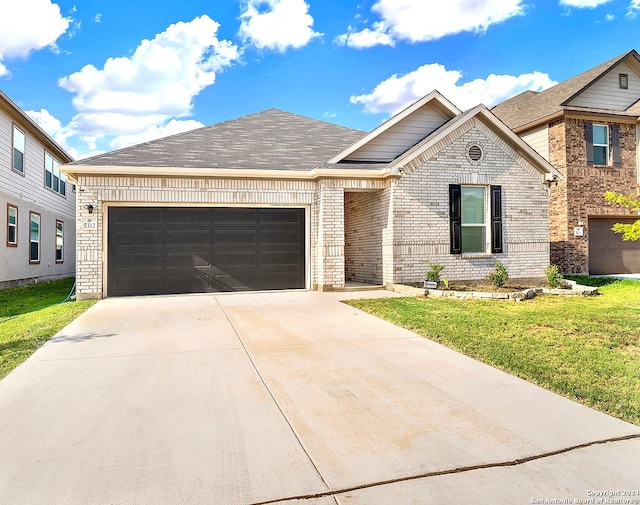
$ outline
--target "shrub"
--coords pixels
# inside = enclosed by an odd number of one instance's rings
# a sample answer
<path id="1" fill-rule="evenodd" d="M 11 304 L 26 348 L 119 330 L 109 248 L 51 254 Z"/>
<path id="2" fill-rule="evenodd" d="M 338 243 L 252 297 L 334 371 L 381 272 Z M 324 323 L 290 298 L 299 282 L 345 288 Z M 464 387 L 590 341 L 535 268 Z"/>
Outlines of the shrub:
<path id="1" fill-rule="evenodd" d="M 425 280 L 429 281 L 440 282 L 441 280 L 441 273 L 445 267 L 444 265 L 436 264 L 429 261 L 428 263 L 429 269 L 425 275 Z"/>
<path id="2" fill-rule="evenodd" d="M 508 268 L 497 260 L 496 259 L 494 266 L 494 270 L 487 275 L 486 280 L 494 286 L 497 287 L 502 287 L 508 282 L 509 278 Z"/>
<path id="3" fill-rule="evenodd" d="M 552 288 L 557 288 L 561 287 L 563 280 L 563 276 L 560 272 L 557 266 L 553 264 L 549 264 L 544 270 L 546 277 L 548 285 Z"/>

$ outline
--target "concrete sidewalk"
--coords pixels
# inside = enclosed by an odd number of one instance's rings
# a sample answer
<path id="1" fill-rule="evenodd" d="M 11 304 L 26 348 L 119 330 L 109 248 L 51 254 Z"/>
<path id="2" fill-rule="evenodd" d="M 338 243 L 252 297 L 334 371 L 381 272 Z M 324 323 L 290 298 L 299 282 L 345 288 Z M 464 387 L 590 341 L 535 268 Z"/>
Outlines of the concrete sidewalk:
<path id="1" fill-rule="evenodd" d="M 261 503 L 350 504 L 537 503 L 532 500 L 589 499 L 596 493 L 640 488 L 640 427 L 606 416 L 465 357 L 414 334 L 344 305 L 337 299 L 348 295 L 300 291 L 287 292 L 104 299 L 56 336 L 0 383 L 0 504 L 256 504 Z M 386 292 L 371 292 L 375 296 L 392 296 Z"/>

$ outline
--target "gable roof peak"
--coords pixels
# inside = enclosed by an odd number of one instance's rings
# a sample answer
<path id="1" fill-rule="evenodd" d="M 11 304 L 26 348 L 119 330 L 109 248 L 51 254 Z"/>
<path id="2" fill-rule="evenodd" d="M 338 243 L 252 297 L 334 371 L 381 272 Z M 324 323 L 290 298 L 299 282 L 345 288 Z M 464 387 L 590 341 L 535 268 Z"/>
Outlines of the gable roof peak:
<path id="1" fill-rule="evenodd" d="M 533 125 L 543 119 L 559 113 L 573 100 L 581 93 L 608 73 L 620 63 L 631 58 L 635 59 L 640 67 L 640 53 L 633 49 L 624 53 L 540 92 L 525 91 L 493 107 L 492 111 L 511 128 L 518 129 L 527 125 Z"/>

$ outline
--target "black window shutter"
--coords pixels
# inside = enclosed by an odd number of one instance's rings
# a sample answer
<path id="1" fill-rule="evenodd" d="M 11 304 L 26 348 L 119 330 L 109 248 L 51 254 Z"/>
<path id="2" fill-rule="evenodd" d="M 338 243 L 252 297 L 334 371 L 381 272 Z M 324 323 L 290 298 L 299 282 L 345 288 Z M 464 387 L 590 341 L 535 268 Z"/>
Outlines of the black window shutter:
<path id="1" fill-rule="evenodd" d="M 593 135 L 593 124 L 588 121 L 585 125 L 585 134 L 586 150 L 586 154 L 587 164 L 593 165 L 594 163 Z"/>
<path id="2" fill-rule="evenodd" d="M 491 253 L 503 253 L 502 228 L 502 209 L 501 186 L 497 185 L 490 185 L 491 221 Z"/>
<path id="3" fill-rule="evenodd" d="M 620 138 L 619 125 L 614 123 L 611 127 L 611 131 L 612 139 L 611 139 L 613 154 L 613 161 L 614 165 L 621 165 L 620 146 Z"/>
<path id="4" fill-rule="evenodd" d="M 451 184 L 449 186 L 450 223 L 450 254 L 462 254 L 461 233 L 461 185 Z"/>

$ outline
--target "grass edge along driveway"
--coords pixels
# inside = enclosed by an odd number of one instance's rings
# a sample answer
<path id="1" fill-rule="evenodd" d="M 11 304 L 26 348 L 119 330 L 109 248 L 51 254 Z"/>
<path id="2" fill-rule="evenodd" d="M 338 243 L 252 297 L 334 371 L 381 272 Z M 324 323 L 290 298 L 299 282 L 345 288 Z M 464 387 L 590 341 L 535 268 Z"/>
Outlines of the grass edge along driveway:
<path id="1" fill-rule="evenodd" d="M 94 304 L 96 300 L 80 301 L 65 301 L 73 286 L 74 277 L 17 288 L 12 288 L 0 291 L 0 380 L 28 358 L 36 350 L 50 338 Z"/>
<path id="2" fill-rule="evenodd" d="M 640 426 L 640 281 L 622 280 L 599 286 L 600 295 L 595 297 L 572 297 L 544 295 L 525 302 L 490 300 L 464 300 L 411 297 L 350 300 L 345 303 L 389 321 L 471 357 L 588 406 Z M 601 283 L 597 278 L 577 278 L 580 283 Z"/>

